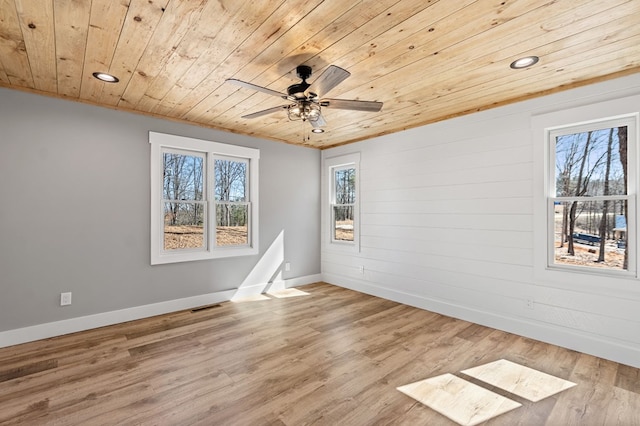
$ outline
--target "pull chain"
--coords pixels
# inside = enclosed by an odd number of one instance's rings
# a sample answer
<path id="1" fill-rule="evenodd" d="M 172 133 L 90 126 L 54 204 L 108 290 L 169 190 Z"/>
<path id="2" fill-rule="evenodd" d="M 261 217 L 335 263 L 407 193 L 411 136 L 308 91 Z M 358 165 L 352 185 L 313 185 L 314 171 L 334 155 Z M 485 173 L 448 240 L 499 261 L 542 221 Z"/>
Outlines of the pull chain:
<path id="1" fill-rule="evenodd" d="M 302 137 L 303 143 L 310 141 L 310 135 L 307 131 L 306 133 L 305 130 L 308 126 L 306 126 L 306 120 L 303 120 L 301 121 L 302 125 Z"/>

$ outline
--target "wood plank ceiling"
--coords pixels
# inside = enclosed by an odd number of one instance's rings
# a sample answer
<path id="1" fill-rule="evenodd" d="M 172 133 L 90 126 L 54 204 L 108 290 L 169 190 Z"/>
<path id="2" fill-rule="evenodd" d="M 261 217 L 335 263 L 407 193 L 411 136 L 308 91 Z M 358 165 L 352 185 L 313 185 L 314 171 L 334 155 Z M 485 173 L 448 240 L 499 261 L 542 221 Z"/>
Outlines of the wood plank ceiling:
<path id="1" fill-rule="evenodd" d="M 324 148 L 361 140 L 561 90 L 640 71 L 640 0 L 353 0 L 0 0 L 0 86 L 172 119 L 288 143 Z M 287 103 L 279 98 L 224 82 L 232 77 L 283 92 L 298 80 L 294 68 L 302 63 L 314 69 L 310 82 L 331 64 L 347 69 L 352 75 L 327 95 L 332 98 L 371 100 L 385 103 L 381 112 L 375 113 L 322 108 L 327 124 L 325 134 L 312 134 L 308 123 L 289 121 L 284 110 L 254 119 L 244 119 L 240 116 Z M 514 60 L 525 55 L 538 55 L 541 61 L 529 69 L 513 70 L 508 65 Z M 97 71 L 117 75 L 119 83 L 103 83 L 91 76 Z"/>

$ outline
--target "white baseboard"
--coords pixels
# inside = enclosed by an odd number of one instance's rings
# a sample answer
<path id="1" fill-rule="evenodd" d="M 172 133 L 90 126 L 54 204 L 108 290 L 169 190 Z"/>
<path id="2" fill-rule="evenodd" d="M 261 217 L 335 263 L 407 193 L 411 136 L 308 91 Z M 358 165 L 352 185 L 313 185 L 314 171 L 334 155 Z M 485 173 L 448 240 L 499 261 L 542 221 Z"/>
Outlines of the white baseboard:
<path id="1" fill-rule="evenodd" d="M 298 286 L 310 284 L 322 281 L 322 274 L 315 274 L 301 277 L 293 278 L 284 280 L 286 284 L 286 288 L 296 287 Z"/>
<path id="2" fill-rule="evenodd" d="M 246 288 L 229 290 L 190 297 L 101 313 L 31 326 L 17 329 L 0 332 L 0 348 L 53 337 L 110 325 L 198 307 L 206 305 L 228 301 L 240 294 L 251 295 L 260 294 L 266 289 L 275 286 L 286 288 L 313 283 L 321 280 L 321 274 L 307 276 L 278 281 L 277 283 L 272 283 L 250 286 Z"/>
<path id="3" fill-rule="evenodd" d="M 7 331 L 0 332 L 0 347 L 5 347 L 27 342 L 43 339 L 129 321 L 197 307 L 229 300 L 236 290 L 218 292 L 168 301 L 101 313 L 31 326 Z"/>
<path id="4" fill-rule="evenodd" d="M 518 318 L 507 317 L 484 311 L 476 310 L 450 303 L 427 298 L 421 295 L 409 294 L 382 287 L 363 281 L 330 274 L 322 274 L 323 281 L 338 286 L 437 313 L 541 341 L 634 367 L 640 368 L 640 349 L 618 342 L 607 340 L 578 331 L 548 324 L 542 324 Z"/>

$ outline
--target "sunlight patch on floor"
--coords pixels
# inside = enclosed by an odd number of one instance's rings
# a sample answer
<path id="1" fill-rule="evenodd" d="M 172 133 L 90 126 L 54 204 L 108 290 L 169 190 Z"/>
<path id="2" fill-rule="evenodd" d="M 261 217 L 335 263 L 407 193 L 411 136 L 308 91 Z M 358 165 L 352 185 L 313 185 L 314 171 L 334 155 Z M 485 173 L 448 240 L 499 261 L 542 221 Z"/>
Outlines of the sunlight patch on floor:
<path id="1" fill-rule="evenodd" d="M 453 374 L 445 374 L 398 387 L 398 390 L 457 423 L 466 426 L 476 425 L 521 406 L 520 403 L 490 391 L 481 386 L 469 382 Z M 575 386 L 575 383 L 502 359 L 490 363 L 461 371 L 461 373 L 517 396 L 531 401 L 536 402 Z"/>
<path id="2" fill-rule="evenodd" d="M 531 401 L 536 402 L 577 385 L 574 383 L 503 359 L 497 361 L 462 371 L 461 372 L 484 382 L 502 389 Z"/>
<path id="3" fill-rule="evenodd" d="M 521 406 L 518 402 L 509 399 L 469 382 L 449 373 L 402 386 L 396 389 L 420 402 L 461 425 L 468 426 L 476 425 Z"/>
<path id="4" fill-rule="evenodd" d="M 266 294 L 278 298 L 285 298 L 305 296 L 309 296 L 310 294 L 306 292 L 299 290 L 295 288 L 289 288 L 285 289 L 270 291 Z"/>
<path id="5" fill-rule="evenodd" d="M 256 295 L 252 295 L 239 298 L 233 298 L 232 297 L 231 302 L 236 303 L 242 303 L 251 302 L 262 301 L 271 300 L 271 298 L 263 294 L 258 294 Z"/>
<path id="6" fill-rule="evenodd" d="M 294 288 L 283 288 L 279 289 L 275 289 L 262 294 L 248 295 L 241 297 L 235 297 L 231 299 L 231 302 L 236 303 L 257 302 L 271 300 L 275 298 L 279 299 L 297 297 L 306 296 L 310 296 L 310 293 L 305 292 L 301 290 Z"/>

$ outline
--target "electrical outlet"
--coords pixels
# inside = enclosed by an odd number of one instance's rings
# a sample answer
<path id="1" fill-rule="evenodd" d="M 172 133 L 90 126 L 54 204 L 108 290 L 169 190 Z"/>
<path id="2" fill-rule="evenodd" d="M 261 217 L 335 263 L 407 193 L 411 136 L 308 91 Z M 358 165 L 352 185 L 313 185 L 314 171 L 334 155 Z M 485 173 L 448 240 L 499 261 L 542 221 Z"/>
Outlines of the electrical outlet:
<path id="1" fill-rule="evenodd" d="M 64 292 L 66 293 L 61 293 L 60 298 L 60 305 L 62 306 L 71 305 L 72 303 L 72 293 L 70 292 Z"/>
<path id="2" fill-rule="evenodd" d="M 291 266 L 290 262 L 286 262 L 284 266 L 285 266 L 285 271 L 289 271 L 291 270 Z"/>
<path id="3" fill-rule="evenodd" d="M 359 267 L 359 272 L 362 274 L 364 274 L 364 266 L 362 265 L 360 266 Z"/>
<path id="4" fill-rule="evenodd" d="M 531 298 L 527 298 L 526 301 L 526 307 L 529 309 L 534 309 L 534 300 Z"/>

